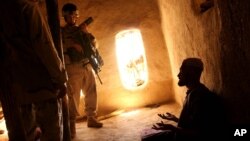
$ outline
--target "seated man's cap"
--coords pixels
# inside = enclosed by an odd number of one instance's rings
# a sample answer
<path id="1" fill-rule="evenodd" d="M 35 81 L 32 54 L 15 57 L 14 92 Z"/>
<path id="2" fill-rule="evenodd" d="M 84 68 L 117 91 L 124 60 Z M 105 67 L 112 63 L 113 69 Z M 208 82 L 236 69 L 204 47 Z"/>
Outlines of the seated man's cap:
<path id="1" fill-rule="evenodd" d="M 182 63 L 182 67 L 193 67 L 198 69 L 202 71 L 203 69 L 203 63 L 201 59 L 197 58 L 189 58 L 185 59 Z"/>

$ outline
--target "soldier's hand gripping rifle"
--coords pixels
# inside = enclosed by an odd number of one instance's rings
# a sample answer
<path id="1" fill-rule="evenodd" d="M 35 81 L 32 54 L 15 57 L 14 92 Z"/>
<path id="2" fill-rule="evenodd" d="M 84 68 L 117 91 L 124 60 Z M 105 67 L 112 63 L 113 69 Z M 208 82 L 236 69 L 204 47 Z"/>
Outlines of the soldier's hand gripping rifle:
<path id="1" fill-rule="evenodd" d="M 98 74 L 101 70 L 101 68 L 104 64 L 104 62 L 97 49 L 93 43 L 94 37 L 92 34 L 86 32 L 81 32 L 82 36 L 82 40 L 81 41 L 85 51 L 85 54 L 89 60 L 89 62 L 91 65 L 95 73 L 98 78 L 100 83 L 102 84 L 102 82 Z M 92 19 L 94 18 L 90 17 L 87 19 L 82 23 L 81 23 L 79 27 L 83 26 L 83 24 L 88 25 L 94 20 Z"/>

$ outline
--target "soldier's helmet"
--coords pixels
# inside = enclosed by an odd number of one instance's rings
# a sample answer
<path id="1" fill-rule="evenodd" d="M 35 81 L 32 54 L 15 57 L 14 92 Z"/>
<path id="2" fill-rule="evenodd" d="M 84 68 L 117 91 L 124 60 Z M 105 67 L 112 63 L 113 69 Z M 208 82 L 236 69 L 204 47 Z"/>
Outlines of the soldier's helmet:
<path id="1" fill-rule="evenodd" d="M 79 17 L 79 12 L 76 5 L 72 3 L 66 3 L 62 8 L 62 14 L 64 18 L 65 16 L 74 14 L 75 16 Z"/>

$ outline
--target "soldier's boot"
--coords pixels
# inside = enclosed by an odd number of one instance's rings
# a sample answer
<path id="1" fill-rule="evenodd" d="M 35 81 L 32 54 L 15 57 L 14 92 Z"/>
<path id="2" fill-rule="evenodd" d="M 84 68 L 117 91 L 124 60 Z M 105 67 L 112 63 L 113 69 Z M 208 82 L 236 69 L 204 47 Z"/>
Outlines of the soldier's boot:
<path id="1" fill-rule="evenodd" d="M 91 116 L 87 118 L 87 126 L 91 128 L 101 128 L 103 125 L 103 123 L 99 122 L 95 117 Z"/>

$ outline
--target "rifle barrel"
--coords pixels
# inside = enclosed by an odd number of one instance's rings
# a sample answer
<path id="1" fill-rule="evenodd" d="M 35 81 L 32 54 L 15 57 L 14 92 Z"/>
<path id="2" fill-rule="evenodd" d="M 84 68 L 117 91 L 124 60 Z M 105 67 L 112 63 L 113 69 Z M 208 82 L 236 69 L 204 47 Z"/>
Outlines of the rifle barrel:
<path id="1" fill-rule="evenodd" d="M 103 84 L 102 81 L 99 76 L 97 72 L 96 74 L 99 80 L 100 84 Z"/>

